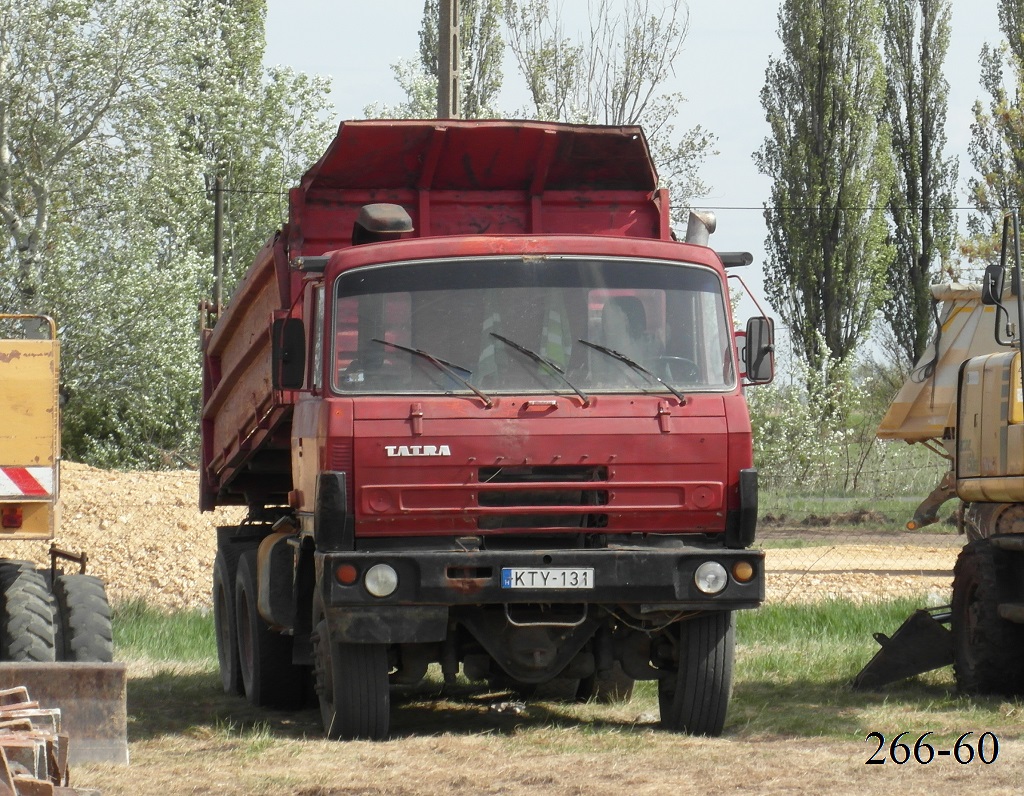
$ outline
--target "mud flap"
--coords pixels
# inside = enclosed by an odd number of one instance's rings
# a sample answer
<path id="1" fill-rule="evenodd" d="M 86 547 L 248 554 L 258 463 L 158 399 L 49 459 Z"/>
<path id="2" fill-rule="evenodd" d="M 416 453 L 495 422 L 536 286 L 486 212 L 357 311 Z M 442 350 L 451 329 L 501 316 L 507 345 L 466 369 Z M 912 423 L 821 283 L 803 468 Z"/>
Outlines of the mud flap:
<path id="1" fill-rule="evenodd" d="M 947 607 L 940 613 L 933 614 L 926 610 L 916 610 L 890 638 L 878 632 L 874 637 L 882 647 L 872 659 L 858 674 L 852 682 L 852 688 L 859 690 L 871 689 L 954 663 L 954 654 L 951 630 L 945 626 L 950 620 L 950 614 Z"/>
<path id="2" fill-rule="evenodd" d="M 26 687 L 32 699 L 44 708 L 59 708 L 61 712 L 61 732 L 69 737 L 69 763 L 105 762 L 128 765 L 126 686 L 126 666 L 122 663 L 0 663 L 0 688 Z"/>

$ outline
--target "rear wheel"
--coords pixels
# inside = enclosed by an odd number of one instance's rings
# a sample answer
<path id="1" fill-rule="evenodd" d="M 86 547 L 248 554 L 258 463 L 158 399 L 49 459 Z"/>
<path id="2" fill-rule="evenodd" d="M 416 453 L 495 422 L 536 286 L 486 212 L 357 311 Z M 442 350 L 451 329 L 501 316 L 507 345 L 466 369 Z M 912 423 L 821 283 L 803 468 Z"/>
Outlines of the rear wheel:
<path id="1" fill-rule="evenodd" d="M 0 660 L 15 662 L 54 662 L 56 658 L 56 642 L 54 604 L 49 587 L 43 574 L 28 566 L 17 562 L 8 561 L 0 563 Z"/>
<path id="2" fill-rule="evenodd" d="M 954 568 L 951 629 L 954 649 L 954 670 L 958 688 L 965 693 L 1016 695 L 1024 692 L 1024 674 L 1021 670 L 1024 659 L 1024 628 L 998 616 L 997 571 L 996 552 L 986 539 L 970 542 L 961 552 Z"/>
<path id="3" fill-rule="evenodd" d="M 113 637 L 110 607 L 103 582 L 97 577 L 81 574 L 57 575 L 53 585 L 60 642 L 57 651 L 57 658 L 61 661 L 110 663 L 113 659 Z"/>
<path id="4" fill-rule="evenodd" d="M 678 654 L 678 662 L 674 671 L 667 672 L 667 676 L 659 680 L 659 700 L 662 725 L 668 730 L 701 736 L 718 736 L 722 732 L 731 691 L 734 650 L 734 623 L 732 612 L 724 611 L 704 614 L 693 619 L 675 624 L 665 632 L 672 633 L 670 639 Z"/>
<path id="5" fill-rule="evenodd" d="M 389 667 L 386 644 L 358 644 L 332 641 L 327 622 L 321 609 L 316 617 L 313 635 L 316 685 L 324 731 L 328 738 L 344 740 L 364 739 L 381 740 L 388 736 L 390 720 L 390 702 Z"/>
<path id="6" fill-rule="evenodd" d="M 273 631 L 258 612 L 257 567 L 257 552 L 250 549 L 240 556 L 236 576 L 234 597 L 236 626 L 241 678 L 246 699 L 255 706 L 266 706 L 285 709 L 296 709 L 303 706 L 308 669 L 292 664 L 292 638 Z"/>
<path id="7" fill-rule="evenodd" d="M 245 693 L 242 678 L 235 613 L 234 592 L 239 550 L 230 548 L 221 548 L 216 554 L 213 571 L 212 593 L 215 633 L 217 644 L 219 668 L 223 689 L 227 694 L 241 695 Z"/>

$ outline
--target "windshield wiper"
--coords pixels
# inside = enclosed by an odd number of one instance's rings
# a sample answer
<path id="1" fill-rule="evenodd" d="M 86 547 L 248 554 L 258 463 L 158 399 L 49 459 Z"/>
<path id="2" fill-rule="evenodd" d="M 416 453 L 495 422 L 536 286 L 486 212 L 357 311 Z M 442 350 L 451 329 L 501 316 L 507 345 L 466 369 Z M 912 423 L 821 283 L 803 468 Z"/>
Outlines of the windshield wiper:
<path id="1" fill-rule="evenodd" d="M 591 342 L 584 339 L 579 339 L 579 342 L 589 347 L 599 351 L 619 361 L 624 363 L 636 371 L 659 383 L 663 386 L 679 399 L 681 403 L 686 403 L 686 398 L 678 390 L 650 371 L 629 357 L 615 350 L 602 345 Z"/>
<path id="2" fill-rule="evenodd" d="M 570 381 L 566 376 L 564 370 L 551 360 L 532 350 L 504 336 L 494 332 L 488 334 L 502 342 L 548 368 L 582 399 L 584 407 L 590 406 L 590 398 Z"/>
<path id="3" fill-rule="evenodd" d="M 457 381 L 470 390 L 484 402 L 485 407 L 489 409 L 493 407 L 493 400 L 457 372 L 457 370 L 466 370 L 459 366 L 441 359 L 422 350 L 387 341 L 379 338 L 371 338 L 374 342 L 419 356 L 432 364 L 439 370 Z"/>

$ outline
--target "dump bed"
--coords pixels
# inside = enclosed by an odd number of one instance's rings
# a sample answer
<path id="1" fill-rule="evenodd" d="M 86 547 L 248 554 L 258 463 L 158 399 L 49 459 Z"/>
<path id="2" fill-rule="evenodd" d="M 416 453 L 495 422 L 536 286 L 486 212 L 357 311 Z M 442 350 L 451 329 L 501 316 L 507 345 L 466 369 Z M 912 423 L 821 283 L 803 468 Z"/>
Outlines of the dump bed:
<path id="1" fill-rule="evenodd" d="M 289 441 L 294 392 L 273 390 L 271 379 L 271 329 L 275 314 L 300 316 L 303 273 L 297 266 L 300 258 L 316 257 L 352 245 L 353 226 L 363 205 L 379 203 L 401 204 L 413 221 L 413 237 L 565 234 L 670 239 L 667 194 L 660 188 L 644 135 L 638 127 L 598 127 L 515 121 L 357 121 L 343 123 L 325 154 L 290 192 L 288 223 L 264 246 L 205 342 L 201 508 L 244 503 L 249 489 L 277 495 L 284 503 L 291 488 Z"/>
<path id="2" fill-rule="evenodd" d="M 905 440 L 909 442 L 922 442 L 950 437 L 955 424 L 958 373 L 962 363 L 969 358 L 1002 350 L 994 340 L 995 308 L 981 304 L 981 287 L 956 283 L 932 286 L 933 300 L 942 303 L 936 335 L 892 402 L 877 431 L 878 438 Z"/>

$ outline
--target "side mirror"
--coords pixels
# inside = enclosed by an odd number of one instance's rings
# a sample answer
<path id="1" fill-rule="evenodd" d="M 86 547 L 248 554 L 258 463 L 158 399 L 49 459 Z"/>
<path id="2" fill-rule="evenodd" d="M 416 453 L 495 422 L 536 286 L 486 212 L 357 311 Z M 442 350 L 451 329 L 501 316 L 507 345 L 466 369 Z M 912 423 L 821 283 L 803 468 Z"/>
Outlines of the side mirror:
<path id="1" fill-rule="evenodd" d="M 774 325 L 772 319 L 764 316 L 758 316 L 748 319 L 745 335 L 745 345 L 743 353 L 744 366 L 747 382 L 751 384 L 765 384 L 771 382 L 774 377 Z"/>
<path id="2" fill-rule="evenodd" d="M 298 390 L 303 388 L 305 380 L 305 333 L 302 320 L 298 318 L 278 318 L 273 321 L 272 334 L 272 380 L 274 389 Z"/>
<path id="3" fill-rule="evenodd" d="M 985 269 L 981 293 L 981 298 L 982 304 L 990 306 L 995 306 L 1001 303 L 1004 287 L 1004 267 L 1000 264 L 991 264 Z"/>

